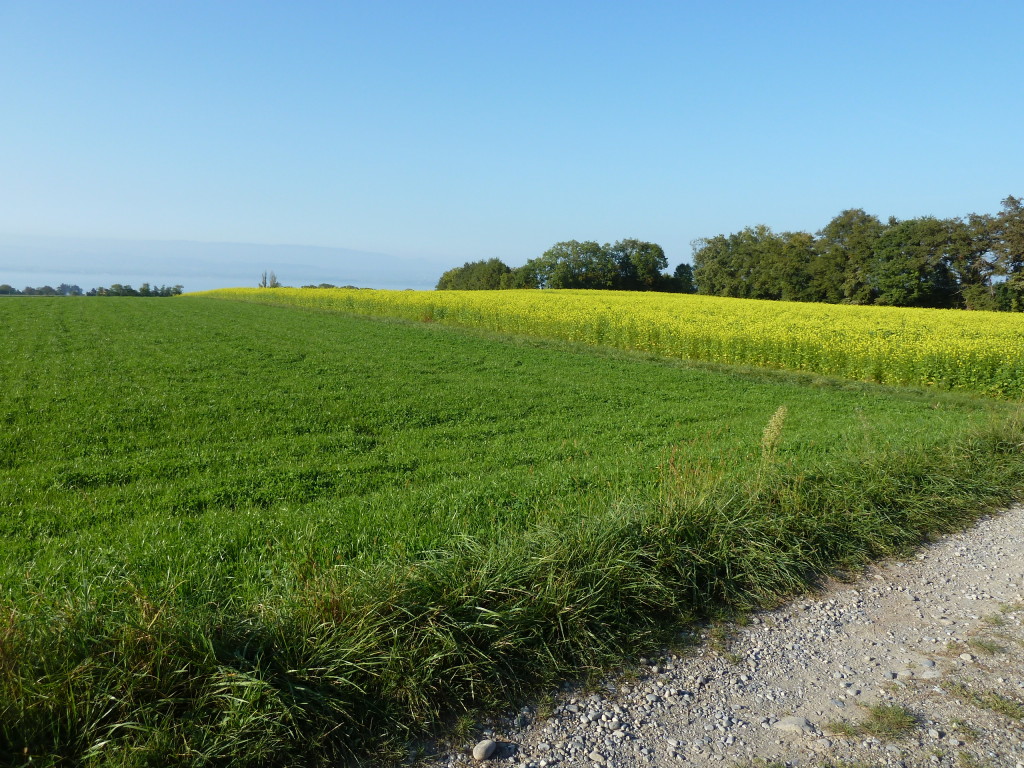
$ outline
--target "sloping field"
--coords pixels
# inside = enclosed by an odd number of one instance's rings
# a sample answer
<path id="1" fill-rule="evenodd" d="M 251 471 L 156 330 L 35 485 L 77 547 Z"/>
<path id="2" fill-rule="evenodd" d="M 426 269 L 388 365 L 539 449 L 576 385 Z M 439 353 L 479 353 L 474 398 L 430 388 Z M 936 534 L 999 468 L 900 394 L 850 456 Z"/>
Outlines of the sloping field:
<path id="1" fill-rule="evenodd" d="M 816 373 L 878 383 L 925 386 L 1017 398 L 1024 396 L 1024 315 L 1016 313 L 978 312 L 762 301 L 691 295 L 603 291 L 544 290 L 504 291 L 389 291 L 279 288 L 275 289 L 223 289 L 205 295 L 416 320 L 427 320 L 506 333 L 554 338 L 624 349 L 648 351 L 673 358 L 741 364 Z"/>
<path id="2" fill-rule="evenodd" d="M 953 528 L 1024 488 L 1017 405 L 1003 400 L 766 372 L 717 370 L 562 342 L 496 338 L 435 323 L 386 322 L 294 307 L 184 297 L 177 299 L 14 298 L 0 303 L 0 763 L 43 765 L 318 765 L 365 756 L 407 755 L 412 739 L 451 725 L 455 718 L 662 643 L 689 620 L 775 600 L 805 586 L 819 573 L 912 545 L 928 532 Z"/>

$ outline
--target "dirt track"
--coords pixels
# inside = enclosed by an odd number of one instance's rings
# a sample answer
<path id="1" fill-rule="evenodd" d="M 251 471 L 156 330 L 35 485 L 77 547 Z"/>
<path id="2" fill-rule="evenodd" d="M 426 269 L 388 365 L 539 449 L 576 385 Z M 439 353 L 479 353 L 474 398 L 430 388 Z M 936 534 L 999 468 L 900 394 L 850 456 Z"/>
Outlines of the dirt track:
<path id="1" fill-rule="evenodd" d="M 564 766 L 764 765 L 953 766 L 1024 767 L 1024 506 L 1017 506 L 964 532 L 939 539 L 908 560 L 883 563 L 868 570 L 854 583 L 833 583 L 819 594 L 753 617 L 749 624 L 720 630 L 694 653 L 652 660 L 636 674 L 609 680 L 596 695 L 567 691 L 546 711 L 527 710 L 494 724 L 485 735 L 500 743 L 492 764 L 538 768 Z M 470 743 L 434 764 L 472 762 Z M 906 723 L 892 722 L 894 734 L 871 734 L 881 726 L 880 715 L 903 715 Z"/>

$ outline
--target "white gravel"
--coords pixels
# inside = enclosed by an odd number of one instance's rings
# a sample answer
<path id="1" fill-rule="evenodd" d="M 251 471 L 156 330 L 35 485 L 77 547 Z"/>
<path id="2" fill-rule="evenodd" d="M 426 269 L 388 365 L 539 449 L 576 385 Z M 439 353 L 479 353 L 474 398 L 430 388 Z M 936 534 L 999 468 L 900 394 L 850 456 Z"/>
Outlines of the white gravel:
<path id="1" fill-rule="evenodd" d="M 831 583 L 819 593 L 774 611 L 753 615 L 748 625 L 721 628 L 692 651 L 666 655 L 606 681 L 595 694 L 567 689 L 554 701 L 499 718 L 476 734 L 499 743 L 488 765 L 522 768 L 615 766 L 794 765 L 1024 767 L 1024 618 L 1024 506 L 1016 506 L 971 528 L 925 546 L 909 560 L 888 562 L 872 567 L 853 583 Z M 868 706 L 897 705 L 912 714 L 916 722 L 899 736 L 874 737 L 856 728 L 872 719 Z M 430 766 L 475 764 L 469 743 L 432 759 Z"/>

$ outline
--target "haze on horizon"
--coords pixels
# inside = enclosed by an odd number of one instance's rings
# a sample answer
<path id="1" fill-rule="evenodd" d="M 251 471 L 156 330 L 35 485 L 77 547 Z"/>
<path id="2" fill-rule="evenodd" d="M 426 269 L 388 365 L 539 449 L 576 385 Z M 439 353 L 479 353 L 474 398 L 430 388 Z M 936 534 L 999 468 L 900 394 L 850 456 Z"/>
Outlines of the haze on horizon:
<path id="1" fill-rule="evenodd" d="M 0 282 L 20 286 L 66 282 L 181 283 L 189 290 L 255 283 L 262 270 L 274 270 L 286 284 L 327 283 L 430 288 L 443 271 L 466 261 L 496 257 L 515 267 L 562 240 L 641 238 L 662 244 L 672 265 L 689 260 L 691 240 L 762 223 L 779 230 L 816 230 L 844 208 L 860 207 L 880 217 L 951 216 L 996 211 L 1002 197 L 1022 194 L 1024 100 L 1014 96 L 1024 5 L 993 0 L 847 4 L 727 2 L 643 2 L 622 7 L 581 2 L 496 4 L 439 3 L 245 4 L 99 2 L 84 4 L 13 0 L 0 5 L 0 80 L 6 100 L 0 118 Z"/>

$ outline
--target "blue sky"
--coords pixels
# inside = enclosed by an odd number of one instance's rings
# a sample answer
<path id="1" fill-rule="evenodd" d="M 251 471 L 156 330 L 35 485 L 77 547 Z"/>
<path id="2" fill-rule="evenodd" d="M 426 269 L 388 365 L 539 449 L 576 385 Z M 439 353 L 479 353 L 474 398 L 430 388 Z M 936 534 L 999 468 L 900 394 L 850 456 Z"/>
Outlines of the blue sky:
<path id="1" fill-rule="evenodd" d="M 57 267 L 45 247 L 21 264 L 10 247 L 0 255 L 0 275 L 38 273 L 58 282 L 78 239 L 308 245 L 380 253 L 442 267 L 493 256 L 517 266 L 561 240 L 640 238 L 661 243 L 673 265 L 689 259 L 691 240 L 763 222 L 775 229 L 816 230 L 844 208 L 861 207 L 882 217 L 951 216 L 997 211 L 1003 196 L 1024 194 L 1024 92 L 1020 87 L 1024 3 L 1020 2 L 505 2 L 64 2 L 0 0 L 0 235 L 64 238 L 66 259 Z M 136 266 L 158 283 L 174 266 L 139 246 Z M 288 253 L 274 248 L 275 269 L 284 282 L 342 280 L 325 260 L 323 276 L 289 279 Z M 195 278 L 186 288 L 215 287 Z"/>

